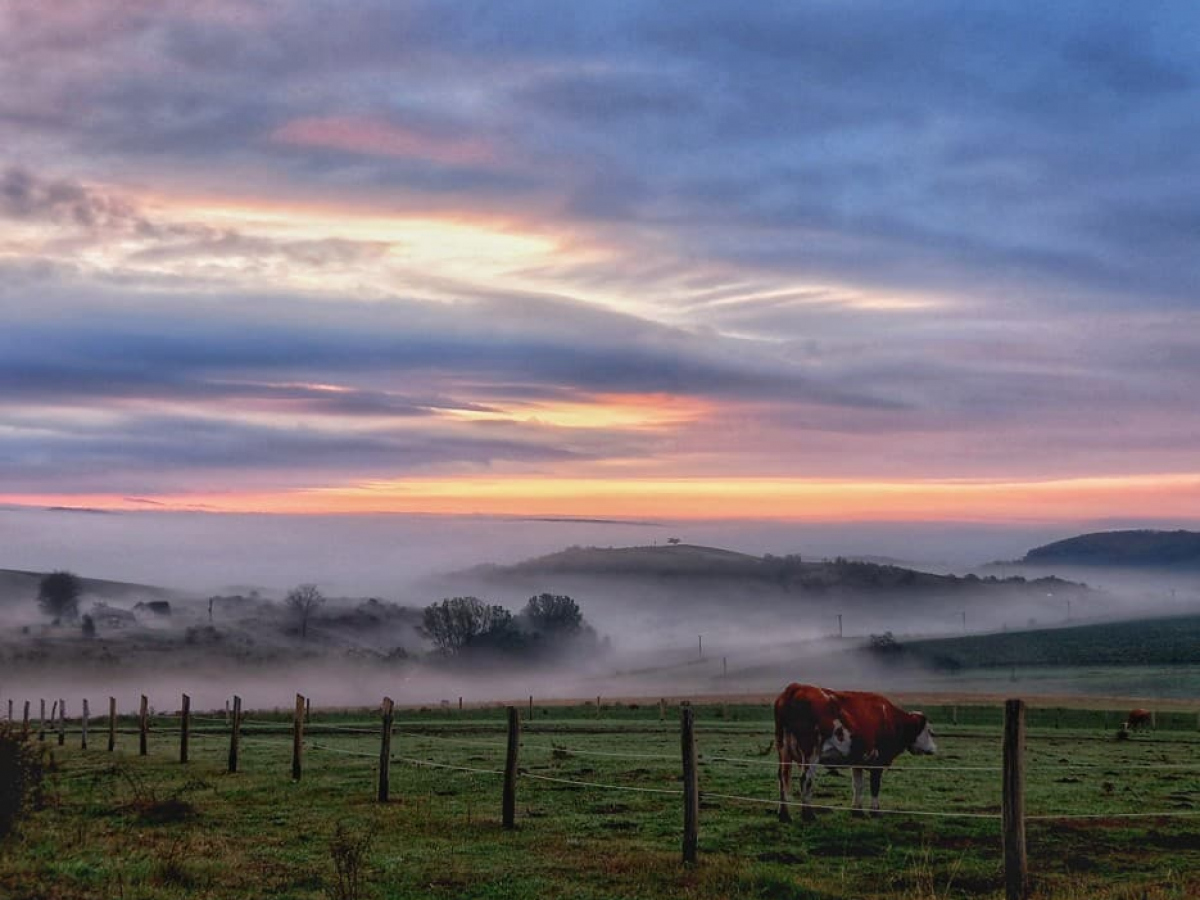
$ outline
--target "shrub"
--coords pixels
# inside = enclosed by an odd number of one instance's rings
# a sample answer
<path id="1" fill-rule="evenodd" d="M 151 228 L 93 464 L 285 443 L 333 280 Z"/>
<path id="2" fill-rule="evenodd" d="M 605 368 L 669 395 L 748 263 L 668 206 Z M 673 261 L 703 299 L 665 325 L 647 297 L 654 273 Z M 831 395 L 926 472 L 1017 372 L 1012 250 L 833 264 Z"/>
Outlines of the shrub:
<path id="1" fill-rule="evenodd" d="M 48 751 L 31 740 L 29 735 L 7 724 L 0 726 L 0 840 L 14 831 L 25 814 L 40 803 L 43 798 L 43 784 L 50 762 Z"/>
<path id="2" fill-rule="evenodd" d="M 370 833 L 361 832 L 355 833 L 339 822 L 329 843 L 330 853 L 334 863 L 335 879 L 333 883 L 326 887 L 326 893 L 330 900 L 360 900 L 363 896 L 366 856 L 373 840 Z"/>

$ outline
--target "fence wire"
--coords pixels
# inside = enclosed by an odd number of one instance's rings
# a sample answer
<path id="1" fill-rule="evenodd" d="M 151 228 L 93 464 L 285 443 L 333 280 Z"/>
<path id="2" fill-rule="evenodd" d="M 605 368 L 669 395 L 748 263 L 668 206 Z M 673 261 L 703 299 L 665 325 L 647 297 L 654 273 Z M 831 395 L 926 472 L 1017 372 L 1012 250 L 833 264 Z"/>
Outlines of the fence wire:
<path id="1" fill-rule="evenodd" d="M 308 735 L 344 736 L 353 739 L 380 736 L 381 728 L 357 724 L 305 723 L 306 749 L 377 762 L 379 754 L 312 741 Z M 1044 759 L 1031 761 L 1029 770 L 1112 770 L 1115 774 L 1129 770 L 1152 771 L 1200 771 L 1200 763 L 1144 762 L 1091 763 Z M 1100 820 L 1200 818 L 1200 810 L 1173 810 L 1089 813 L 1033 813 L 1023 816 L 1029 822 L 1054 822 Z M 522 740 L 519 746 L 524 751 L 635 761 L 679 761 L 679 754 L 599 750 Z M 520 769 L 518 778 L 589 789 L 671 796 L 684 795 L 684 789 L 630 785 L 536 773 Z M 242 718 L 242 743 L 283 749 L 295 726 L 285 721 Z M 924 775 L 939 772 L 997 772 L 1000 765 L 862 765 L 821 762 L 821 768 L 920 772 Z M 946 810 L 880 808 L 871 812 L 884 815 L 1000 821 L 1001 813 Z M 389 761 L 412 766 L 477 775 L 504 776 L 504 770 L 450 763 L 402 755 L 389 755 Z M 392 734 L 453 745 L 494 749 L 507 748 L 506 742 L 471 739 L 437 732 L 394 729 Z M 222 716 L 189 716 L 191 722 L 210 723 L 209 729 L 189 730 L 189 737 L 224 741 L 230 736 L 231 722 Z M 700 789 L 699 800 L 777 806 L 781 800 Z M 700 753 L 697 762 L 778 767 L 777 759 Z M 789 806 L 797 805 L 828 812 L 862 812 L 861 808 L 787 800 Z M 155 756 L 164 754 L 163 738 L 181 735 L 180 727 L 150 731 L 159 739 L 153 749 Z M 79 778 L 112 770 L 109 765 L 70 772 L 66 777 Z M 151 722 L 181 723 L 181 714 L 151 714 Z M 109 730 L 102 724 L 90 731 L 99 742 Z M 126 737 L 140 734 L 140 729 L 118 728 L 113 732 Z M 45 731 L 48 744 L 58 733 L 51 725 Z M 729 729 L 708 729 L 717 735 L 728 735 Z M 81 729 L 71 728 L 66 734 L 81 735 Z M 222 725 L 220 732 L 210 726 Z M 674 732 L 662 730 L 663 737 Z M 103 714 L 96 719 L 103 724 Z"/>

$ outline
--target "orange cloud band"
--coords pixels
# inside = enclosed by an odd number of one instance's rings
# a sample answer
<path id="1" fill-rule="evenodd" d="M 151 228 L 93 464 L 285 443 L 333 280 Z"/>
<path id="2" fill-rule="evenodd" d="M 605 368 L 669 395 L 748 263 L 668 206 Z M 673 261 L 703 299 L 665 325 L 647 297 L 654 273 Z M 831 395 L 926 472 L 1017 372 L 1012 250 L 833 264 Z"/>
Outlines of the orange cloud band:
<path id="1" fill-rule="evenodd" d="M 808 520 L 827 521 L 870 520 L 923 521 L 946 520 L 1011 521 L 1061 521 L 1102 517 L 1192 519 L 1200 507 L 1200 473 L 1089 478 L 1033 482 L 987 481 L 859 482 L 786 479 L 597 479 L 510 477 L 418 479 L 271 493 L 206 493 L 159 495 L 144 499 L 98 495 L 0 495 L 0 503 L 24 506 L 62 506 L 110 509 L 158 509 L 311 514 L 414 513 Z"/>

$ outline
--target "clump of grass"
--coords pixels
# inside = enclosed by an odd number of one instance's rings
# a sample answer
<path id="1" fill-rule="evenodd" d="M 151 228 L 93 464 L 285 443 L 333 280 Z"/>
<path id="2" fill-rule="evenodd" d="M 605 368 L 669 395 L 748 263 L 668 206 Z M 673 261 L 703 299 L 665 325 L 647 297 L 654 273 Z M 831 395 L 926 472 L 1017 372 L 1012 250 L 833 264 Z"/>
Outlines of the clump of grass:
<path id="1" fill-rule="evenodd" d="M 335 870 L 335 880 L 326 887 L 326 893 L 330 900 L 361 900 L 364 895 L 366 873 L 366 857 L 372 843 L 372 837 L 369 833 L 353 831 L 339 822 L 330 840 L 329 847 Z"/>
<path id="2" fill-rule="evenodd" d="M 164 796 L 159 796 L 158 791 L 151 782 L 128 766 L 115 764 L 108 770 L 110 775 L 124 781 L 130 793 L 130 799 L 124 806 L 146 824 L 162 825 L 186 821 L 198 815 L 198 809 L 185 795 L 212 787 L 207 782 L 197 779 L 189 779 Z"/>

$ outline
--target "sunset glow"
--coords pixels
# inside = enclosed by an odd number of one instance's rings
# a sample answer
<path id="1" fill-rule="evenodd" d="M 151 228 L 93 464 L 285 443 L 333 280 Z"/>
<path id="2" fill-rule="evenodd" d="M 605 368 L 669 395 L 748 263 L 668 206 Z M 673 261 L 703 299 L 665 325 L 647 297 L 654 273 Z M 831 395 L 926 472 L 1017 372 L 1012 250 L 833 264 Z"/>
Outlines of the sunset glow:
<path id="1" fill-rule="evenodd" d="M 124 4 L 107 15 L 20 2 L 0 17 L 0 77 L 22 88 L 0 112 L 5 134 L 0 183 L 0 502 L 22 506 L 695 518 L 966 520 L 1198 518 L 1200 335 L 1191 195 L 1200 163 L 1186 134 L 1200 80 L 1186 28 L 1150 30 L 1097 11 L 1088 52 L 1077 52 L 1077 16 L 1039 12 L 1036 31 L 976 10 L 962 36 L 927 29 L 899 11 L 682 8 L 673 11 L 581 8 L 534 19 L 497 7 L 482 32 L 464 9 L 357 7 L 334 30 L 311 4 L 225 14 L 207 6 Z M 862 37 L 850 59 L 778 52 L 780 47 L 840 45 L 846 27 Z M 999 59 L 965 35 L 1011 38 L 1020 58 Z M 1093 154 L 1080 163 L 1079 134 Z"/>

